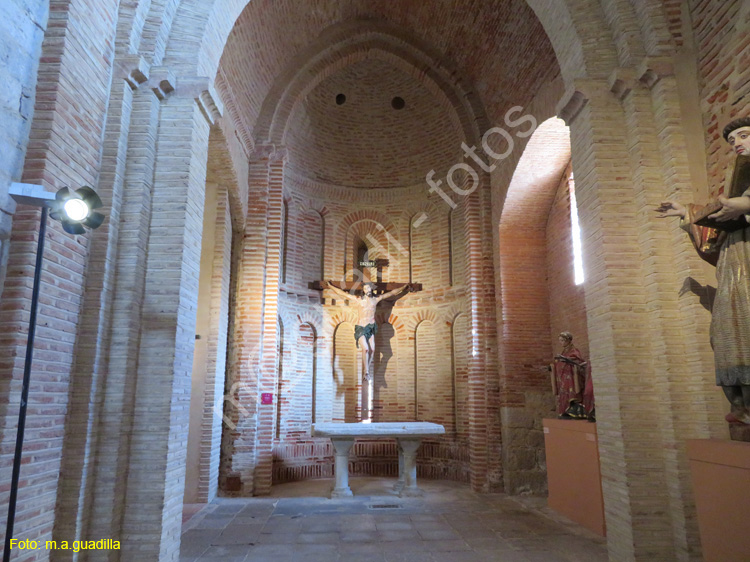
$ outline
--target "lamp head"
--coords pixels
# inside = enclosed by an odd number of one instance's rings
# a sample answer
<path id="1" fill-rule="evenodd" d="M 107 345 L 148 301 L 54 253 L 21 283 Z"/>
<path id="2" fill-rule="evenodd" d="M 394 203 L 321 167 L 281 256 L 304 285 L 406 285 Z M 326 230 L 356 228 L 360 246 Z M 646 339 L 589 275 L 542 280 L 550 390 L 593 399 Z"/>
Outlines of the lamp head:
<path id="1" fill-rule="evenodd" d="M 90 212 L 88 204 L 81 199 L 73 198 L 69 198 L 63 205 L 63 209 L 69 220 L 79 222 L 87 218 Z"/>
<path id="2" fill-rule="evenodd" d="M 104 219 L 104 215 L 93 210 L 102 207 L 102 201 L 92 188 L 84 186 L 73 192 L 64 186 L 56 193 L 55 201 L 50 204 L 51 209 L 50 217 L 61 222 L 64 230 L 71 234 L 83 234 L 85 230 L 84 226 L 93 230 L 99 227 Z"/>

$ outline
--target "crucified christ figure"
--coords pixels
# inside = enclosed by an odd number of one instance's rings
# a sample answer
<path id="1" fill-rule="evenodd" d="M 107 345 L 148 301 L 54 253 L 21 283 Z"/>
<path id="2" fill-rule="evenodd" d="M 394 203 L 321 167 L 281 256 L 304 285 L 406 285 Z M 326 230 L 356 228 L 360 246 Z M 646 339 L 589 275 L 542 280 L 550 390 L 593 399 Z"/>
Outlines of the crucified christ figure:
<path id="1" fill-rule="evenodd" d="M 362 359 L 363 379 L 368 382 L 372 379 L 371 367 L 374 359 L 375 349 L 375 343 L 374 336 L 377 331 L 377 325 L 375 321 L 375 313 L 378 302 L 397 295 L 408 289 L 411 291 L 415 290 L 410 283 L 378 296 L 374 296 L 374 285 L 365 283 L 363 290 L 364 294 L 360 297 L 340 289 L 328 281 L 322 286 L 331 290 L 337 295 L 353 303 L 358 306 L 358 323 L 355 327 L 355 339 L 357 346 L 361 351 Z"/>

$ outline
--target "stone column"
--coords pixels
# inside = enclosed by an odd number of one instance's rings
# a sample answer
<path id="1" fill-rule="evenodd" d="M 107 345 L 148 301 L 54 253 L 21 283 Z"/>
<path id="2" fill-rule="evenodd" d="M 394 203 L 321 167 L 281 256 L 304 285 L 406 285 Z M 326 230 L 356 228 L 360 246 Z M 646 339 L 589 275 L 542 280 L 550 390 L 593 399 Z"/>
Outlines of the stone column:
<path id="1" fill-rule="evenodd" d="M 424 494 L 417 486 L 417 472 L 416 453 L 421 443 L 421 439 L 417 439 L 399 438 L 399 448 L 403 455 L 403 469 L 404 485 L 399 494 L 400 497 L 419 497 Z"/>
<path id="2" fill-rule="evenodd" d="M 349 486 L 349 475 L 348 471 L 349 457 L 349 452 L 355 441 L 353 438 L 347 439 L 331 438 L 335 453 L 335 464 L 334 468 L 335 474 L 335 485 L 331 495 L 332 498 L 345 497 L 349 497 L 353 495 L 352 491 Z"/>
<path id="3" fill-rule="evenodd" d="M 400 440 L 397 440 L 398 462 L 398 479 L 393 488 L 395 492 L 399 492 L 405 487 L 404 453 L 401 444 Z"/>

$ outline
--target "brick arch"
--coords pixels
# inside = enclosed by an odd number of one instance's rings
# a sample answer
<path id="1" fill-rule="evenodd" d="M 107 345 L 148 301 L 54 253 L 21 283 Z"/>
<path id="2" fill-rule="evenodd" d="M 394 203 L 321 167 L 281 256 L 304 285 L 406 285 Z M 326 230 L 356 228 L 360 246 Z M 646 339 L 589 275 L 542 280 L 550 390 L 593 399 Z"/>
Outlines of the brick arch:
<path id="1" fill-rule="evenodd" d="M 364 21 L 350 21 L 335 25 L 321 34 L 317 44 L 320 51 L 307 60 L 313 64 L 312 74 L 304 78 L 299 65 L 290 67 L 280 78 L 269 93 L 266 100 L 281 100 L 268 105 L 265 101 L 256 130 L 256 138 L 269 138 L 280 144 L 283 134 L 283 126 L 271 135 L 272 123 L 286 124 L 293 105 L 284 97 L 292 94 L 295 101 L 326 76 L 342 67 L 341 61 L 349 60 L 343 66 L 374 55 L 383 57 L 417 78 L 427 87 L 434 91 L 446 106 L 452 108 L 457 122 L 469 142 L 475 142 L 490 125 L 478 96 L 466 80 L 452 62 L 425 42 L 416 40 L 406 30 L 396 30 L 382 22 Z M 173 2 L 168 6 L 155 1 L 150 8 L 143 36 L 153 53 L 141 50 L 141 54 L 154 65 L 164 64 L 184 75 L 207 76 L 213 83 L 219 69 L 219 62 L 232 27 L 249 2 L 245 0 L 181 0 L 175 11 Z M 340 52 L 326 62 L 322 52 L 330 51 L 333 43 Z M 289 88 L 295 75 L 298 82 Z M 353 35 L 360 40 L 351 45 Z M 281 119 L 273 118 L 278 113 Z"/>
<path id="2" fill-rule="evenodd" d="M 296 104 L 325 79 L 345 67 L 367 59 L 381 59 L 412 76 L 418 71 L 416 77 L 422 85 L 434 94 L 439 104 L 444 106 L 455 128 L 460 131 L 468 142 L 475 142 L 481 134 L 478 123 L 490 125 L 483 108 L 469 105 L 465 100 L 468 93 L 449 81 L 449 77 L 432 69 L 441 67 L 444 62 L 432 59 L 401 38 L 396 38 L 389 34 L 376 35 L 369 27 L 359 31 L 354 43 L 345 40 L 332 47 L 327 41 L 321 48 L 321 52 L 311 57 L 309 65 L 298 69 L 293 77 L 287 78 L 288 71 L 279 77 L 279 81 L 291 80 L 284 88 L 274 85 L 265 100 L 256 128 L 256 141 L 283 144 L 290 117 Z"/>
<path id="3" fill-rule="evenodd" d="M 415 38 L 412 32 L 384 22 L 355 20 L 334 24 L 325 29 L 308 49 L 309 54 L 302 60 L 295 60 L 278 76 L 265 98 L 255 128 L 255 136 L 258 141 L 282 144 L 289 118 L 296 103 L 324 79 L 347 66 L 369 58 L 379 58 L 413 76 L 437 97 L 449 112 L 457 130 L 461 130 L 468 142 L 475 142 L 490 123 L 483 106 L 467 79 L 450 59 L 426 42 Z"/>
<path id="4" fill-rule="evenodd" d="M 337 312 L 328 319 L 327 326 L 331 331 L 331 334 L 335 332 L 339 325 L 345 322 L 356 324 L 357 319 L 357 315 L 354 311 L 346 310 L 342 310 Z"/>
<path id="5" fill-rule="evenodd" d="M 445 322 L 445 324 L 452 327 L 459 316 L 463 315 L 470 317 L 470 313 L 466 311 L 461 303 L 453 303 L 450 307 L 445 309 L 441 309 L 438 314 L 438 317 L 441 322 Z"/>
<path id="6" fill-rule="evenodd" d="M 529 7 L 533 10 L 548 36 L 555 52 L 565 84 L 572 87 L 576 79 L 590 77 L 607 77 L 618 64 L 617 54 L 611 33 L 599 0 L 527 0 Z"/>
<path id="7" fill-rule="evenodd" d="M 394 330 L 399 337 L 406 334 L 406 327 L 403 321 L 400 320 L 398 315 L 397 315 L 392 312 L 387 313 L 383 312 L 375 314 L 376 322 L 379 325 L 386 323 L 393 326 Z"/>
<path id="8" fill-rule="evenodd" d="M 499 354 L 503 373 L 500 379 L 500 409 L 509 416 L 520 411 L 529 416 L 544 417 L 551 400 L 548 375 L 544 370 L 554 352 L 550 345 L 551 305 L 553 297 L 547 277 L 549 253 L 547 235 L 548 219 L 555 208 L 554 203 L 562 181 L 566 180 L 571 154 L 569 130 L 560 119 L 551 118 L 541 124 L 529 140 L 515 170 L 507 192 L 498 228 L 500 276 L 500 297 L 502 305 L 501 346 Z M 531 450 L 519 444 L 517 437 L 519 430 L 507 423 L 501 427 L 503 443 L 509 444 L 502 451 L 505 483 L 509 490 L 518 490 L 518 475 L 525 470 L 517 461 L 517 453 L 530 454 Z M 569 243 L 562 247 L 569 250 Z"/>
<path id="9" fill-rule="evenodd" d="M 394 238 L 398 240 L 397 230 L 390 217 L 382 213 L 372 210 L 359 210 L 344 217 L 336 226 L 331 244 L 335 250 L 333 256 L 332 271 L 337 273 L 347 273 L 352 267 L 351 257 L 354 237 L 358 236 L 365 241 L 371 237 L 385 250 L 389 251 L 390 245 L 389 238 Z M 372 242 L 368 242 L 368 248 L 372 246 Z"/>
<path id="10" fill-rule="evenodd" d="M 325 209 L 325 207 L 318 208 L 319 202 L 312 200 L 307 200 L 303 212 L 315 214 L 323 221 L 327 213 L 320 209 Z"/>
<path id="11" fill-rule="evenodd" d="M 207 182 L 212 180 L 226 187 L 230 209 L 230 217 L 232 224 L 233 232 L 241 232 L 244 227 L 245 213 L 240 187 L 241 182 L 237 175 L 236 170 L 227 151 L 227 140 L 221 127 L 214 127 L 209 134 L 209 144 L 207 164 Z"/>
<path id="12" fill-rule="evenodd" d="M 368 248 L 375 255 L 369 255 L 370 259 L 376 256 L 380 258 L 384 258 L 383 251 L 388 255 L 389 242 L 384 230 L 376 228 L 379 223 L 366 219 L 352 224 L 347 231 L 344 239 L 342 260 L 339 263 L 344 267 L 344 274 L 352 270 L 356 270 L 358 266 L 354 262 L 353 257 L 355 240 L 359 239 L 365 242 Z M 352 280 L 358 280 L 356 274 Z M 341 248 L 341 246 L 336 246 L 336 248 Z"/>
<path id="13" fill-rule="evenodd" d="M 437 326 L 440 322 L 440 314 L 431 309 L 420 309 L 414 314 L 410 316 L 406 322 L 406 327 L 411 333 L 415 333 L 421 323 L 428 320 Z"/>
<path id="14" fill-rule="evenodd" d="M 347 230 L 352 225 L 363 220 L 368 220 L 382 224 L 387 229 L 393 229 L 393 222 L 389 216 L 371 209 L 365 209 L 356 211 L 345 216 L 337 226 L 337 233 Z"/>
<path id="15" fill-rule="evenodd" d="M 151 4 L 164 3 L 163 2 L 137 2 L 135 6 L 131 3 L 120 3 L 118 9 L 115 42 L 115 54 L 120 56 L 139 51 L 139 47 L 143 41 L 144 28 L 146 24 L 146 17 L 153 8 Z M 146 45 L 151 45 L 146 42 Z"/>
<path id="16" fill-rule="evenodd" d="M 557 189 L 570 161 L 570 138 L 568 128 L 558 118 L 551 118 L 540 125 L 529 141 L 519 161 L 507 192 L 499 225 L 501 284 L 503 349 L 502 354 L 506 375 L 502 382 L 504 404 L 523 405 L 523 390 L 529 381 L 535 379 L 534 365 L 538 362 L 530 359 L 549 352 L 550 301 L 546 277 L 538 274 L 547 269 L 547 244 L 545 222 L 540 221 L 540 216 L 546 218 L 550 214 Z"/>
<path id="17" fill-rule="evenodd" d="M 169 64 L 186 74 L 215 77 L 223 50 L 234 24 L 250 0 L 181 0 L 175 10 L 175 2 L 155 1 L 151 3 L 144 27 L 141 54 L 149 54 L 153 51 L 153 64 Z M 602 70 L 606 65 L 608 73 L 617 63 L 617 53 L 600 3 L 595 0 L 526 0 L 529 6 L 537 16 L 553 46 L 566 84 L 571 84 L 575 78 L 602 74 Z M 436 57 L 441 67 L 446 67 L 445 62 Z M 370 27 L 375 22 L 367 22 Z M 472 92 L 469 97 L 476 98 Z"/>
<path id="18" fill-rule="evenodd" d="M 305 308 L 302 312 L 295 315 L 297 321 L 299 325 L 308 324 L 312 327 L 316 334 L 316 337 L 321 341 L 323 341 L 325 337 L 323 328 L 324 326 L 322 316 L 319 312 Z"/>

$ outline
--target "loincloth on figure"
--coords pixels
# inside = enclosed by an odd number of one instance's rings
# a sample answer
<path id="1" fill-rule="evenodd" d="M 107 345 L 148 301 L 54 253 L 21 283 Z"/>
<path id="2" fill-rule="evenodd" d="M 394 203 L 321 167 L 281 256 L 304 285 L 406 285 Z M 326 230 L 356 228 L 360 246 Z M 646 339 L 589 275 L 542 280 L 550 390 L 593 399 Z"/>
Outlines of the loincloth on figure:
<path id="1" fill-rule="evenodd" d="M 376 323 L 372 323 L 364 326 L 355 325 L 354 336 L 357 347 L 359 347 L 359 340 L 361 336 L 365 336 L 366 341 L 369 343 L 370 338 L 374 336 L 378 332 L 378 327 Z"/>

